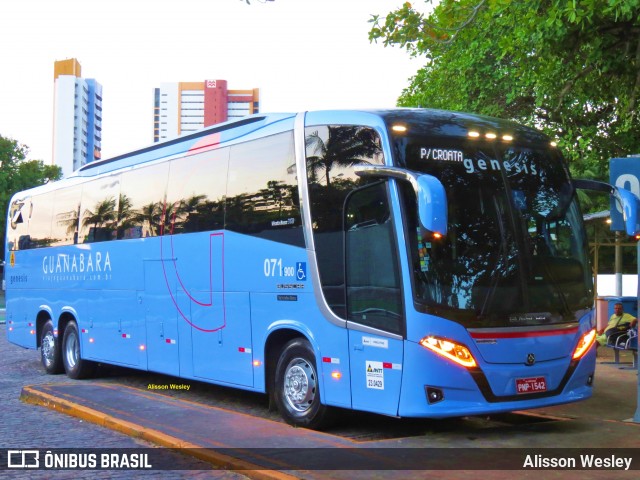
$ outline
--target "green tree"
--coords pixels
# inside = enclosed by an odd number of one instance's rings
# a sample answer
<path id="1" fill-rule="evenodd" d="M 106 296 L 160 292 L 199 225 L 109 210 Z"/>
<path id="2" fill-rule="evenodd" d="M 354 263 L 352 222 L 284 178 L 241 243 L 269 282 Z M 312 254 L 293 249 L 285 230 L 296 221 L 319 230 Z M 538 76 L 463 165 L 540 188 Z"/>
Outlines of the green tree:
<path id="1" fill-rule="evenodd" d="M 58 180 L 62 175 L 60 167 L 51 165 L 46 165 L 40 160 L 25 161 L 28 154 L 28 147 L 19 143 L 15 140 L 0 135 L 0 237 L 4 241 L 6 230 L 6 220 L 8 204 L 11 198 L 16 192 L 43 184 L 53 180 Z"/>
<path id="2" fill-rule="evenodd" d="M 469 111 L 513 120 L 541 129 L 556 139 L 569 161 L 575 176 L 608 179 L 608 159 L 640 152 L 640 123 L 637 118 L 640 92 L 640 0 L 548 0 L 537 2 L 515 2 L 508 0 L 443 0 L 427 15 L 423 15 L 408 3 L 384 17 L 373 15 L 369 39 L 404 48 L 413 55 L 425 58 L 425 66 L 417 72 L 399 98 L 399 105 Z"/>

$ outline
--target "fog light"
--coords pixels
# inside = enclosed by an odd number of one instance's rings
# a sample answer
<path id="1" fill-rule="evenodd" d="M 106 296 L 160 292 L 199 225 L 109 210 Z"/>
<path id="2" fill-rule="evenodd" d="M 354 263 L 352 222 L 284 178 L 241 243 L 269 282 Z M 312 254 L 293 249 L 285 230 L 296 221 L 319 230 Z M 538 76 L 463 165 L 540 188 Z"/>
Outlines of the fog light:
<path id="1" fill-rule="evenodd" d="M 589 375 L 587 379 L 586 385 L 588 386 L 592 386 L 593 385 L 594 377 L 593 375 Z"/>
<path id="2" fill-rule="evenodd" d="M 433 404 L 441 401 L 445 398 L 442 390 L 438 388 L 427 386 L 425 386 L 426 397 L 429 404 Z"/>

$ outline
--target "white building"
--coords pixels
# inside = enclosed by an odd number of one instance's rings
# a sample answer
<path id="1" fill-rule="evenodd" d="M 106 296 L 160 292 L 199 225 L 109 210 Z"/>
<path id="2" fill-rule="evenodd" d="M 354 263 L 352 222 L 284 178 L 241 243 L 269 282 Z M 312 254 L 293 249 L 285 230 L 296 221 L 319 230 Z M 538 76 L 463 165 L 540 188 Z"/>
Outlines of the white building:
<path id="1" fill-rule="evenodd" d="M 259 112 L 259 89 L 241 90 L 228 90 L 226 80 L 206 80 L 199 82 L 184 82 L 162 83 L 160 87 L 154 89 L 154 143 L 178 137 L 224 121 L 235 119 Z"/>
<path id="2" fill-rule="evenodd" d="M 65 178 L 85 164 L 100 158 L 102 135 L 102 87 L 95 79 L 85 79 L 81 77 L 81 66 L 75 58 L 61 61 L 56 61 L 54 67 L 54 101 L 53 146 L 53 163 L 61 167 Z"/>

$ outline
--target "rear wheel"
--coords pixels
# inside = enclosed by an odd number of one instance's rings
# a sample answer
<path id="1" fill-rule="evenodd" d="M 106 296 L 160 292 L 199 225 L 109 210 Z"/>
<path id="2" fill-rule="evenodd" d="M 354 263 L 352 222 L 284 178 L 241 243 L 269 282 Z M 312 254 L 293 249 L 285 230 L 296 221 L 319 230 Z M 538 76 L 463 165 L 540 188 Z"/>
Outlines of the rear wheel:
<path id="1" fill-rule="evenodd" d="M 298 338 L 290 341 L 283 350 L 276 366 L 273 399 L 280 413 L 287 423 L 296 426 L 318 429 L 328 426 L 330 419 L 330 413 L 329 408 L 321 403 L 319 384 L 314 354 L 311 346 L 306 339 Z"/>
<path id="2" fill-rule="evenodd" d="M 58 374 L 63 372 L 64 368 L 62 362 L 62 357 L 58 339 L 54 335 L 53 323 L 50 319 L 43 326 L 41 333 L 40 344 L 41 362 L 47 374 Z"/>
<path id="3" fill-rule="evenodd" d="M 64 331 L 62 346 L 62 356 L 65 372 L 70 378 L 77 379 L 87 378 L 91 376 L 95 373 L 96 363 L 82 359 L 80 349 L 80 339 L 76 322 L 71 320 L 67 325 Z"/>

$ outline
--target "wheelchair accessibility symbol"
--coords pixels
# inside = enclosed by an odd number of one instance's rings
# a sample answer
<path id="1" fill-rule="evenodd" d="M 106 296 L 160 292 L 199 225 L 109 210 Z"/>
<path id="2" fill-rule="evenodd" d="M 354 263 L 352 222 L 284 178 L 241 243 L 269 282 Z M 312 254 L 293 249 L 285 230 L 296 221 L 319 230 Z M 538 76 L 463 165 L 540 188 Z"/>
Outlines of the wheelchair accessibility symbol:
<path id="1" fill-rule="evenodd" d="M 298 281 L 306 281 L 306 262 L 296 262 L 296 277 Z"/>

